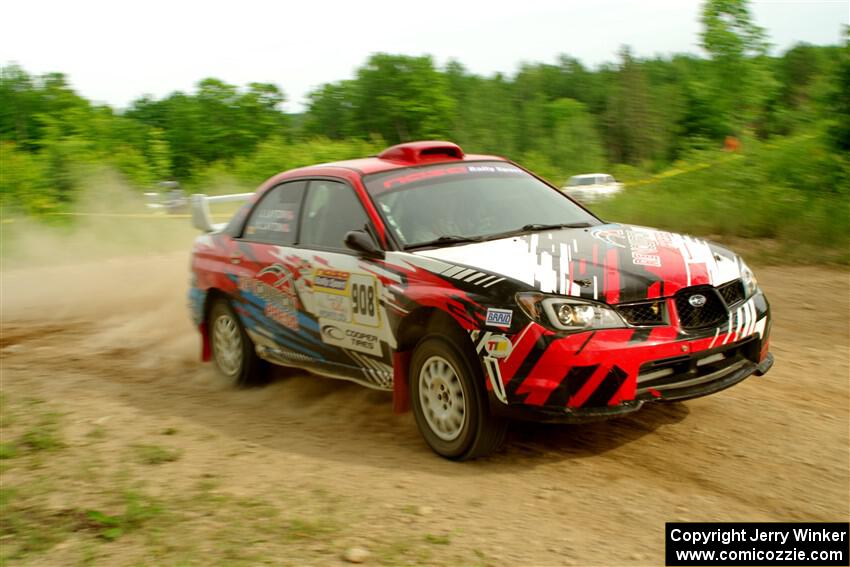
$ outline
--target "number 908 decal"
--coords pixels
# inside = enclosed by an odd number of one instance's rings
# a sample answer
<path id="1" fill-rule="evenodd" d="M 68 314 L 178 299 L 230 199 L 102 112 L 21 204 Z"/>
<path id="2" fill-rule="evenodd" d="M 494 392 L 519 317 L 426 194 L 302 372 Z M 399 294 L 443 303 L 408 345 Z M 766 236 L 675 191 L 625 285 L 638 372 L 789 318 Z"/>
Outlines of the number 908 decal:
<path id="1" fill-rule="evenodd" d="M 321 318 L 367 326 L 376 327 L 380 325 L 379 295 L 376 277 L 365 274 L 353 274 L 349 272 L 321 269 L 316 271 L 313 282 L 313 290 L 315 299 L 316 315 Z"/>
<path id="2" fill-rule="evenodd" d="M 352 319 L 354 323 L 371 326 L 375 327 L 379 325 L 379 314 L 378 295 L 375 277 L 359 274 L 352 274 L 350 277 L 350 291 Z"/>

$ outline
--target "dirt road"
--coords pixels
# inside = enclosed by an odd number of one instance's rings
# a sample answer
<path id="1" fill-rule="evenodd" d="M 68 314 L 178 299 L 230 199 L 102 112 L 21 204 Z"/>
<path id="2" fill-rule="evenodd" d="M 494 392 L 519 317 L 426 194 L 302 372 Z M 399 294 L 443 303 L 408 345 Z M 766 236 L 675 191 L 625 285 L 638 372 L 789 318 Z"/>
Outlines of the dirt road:
<path id="1" fill-rule="evenodd" d="M 236 391 L 224 387 L 198 358 L 198 342 L 186 309 L 187 259 L 183 254 L 108 261 L 86 266 L 6 272 L 3 276 L 2 387 L 4 408 L 3 441 L 18 447 L 3 463 L 3 485 L 12 495 L 1 541 L 11 564 L 339 564 L 344 551 L 354 545 L 368 550 L 367 564 L 554 565 L 662 565 L 664 521 L 848 521 L 848 318 L 849 272 L 821 268 L 765 267 L 757 271 L 774 309 L 773 349 L 777 363 L 771 372 L 713 396 L 681 404 L 651 407 L 622 420 L 578 426 L 517 425 L 503 452 L 487 460 L 458 464 L 435 457 L 420 440 L 411 416 L 393 416 L 389 396 L 348 384 L 282 370 L 268 388 Z M 62 441 L 49 451 L 22 440 L 33 427 L 50 428 Z M 30 544 L 28 530 L 56 528 L 58 534 L 46 544 Z M 107 533 L 108 522 L 86 512 L 95 509 L 120 519 L 121 532 Z M 129 500 L 144 502 L 131 510 L 149 510 L 132 522 Z"/>

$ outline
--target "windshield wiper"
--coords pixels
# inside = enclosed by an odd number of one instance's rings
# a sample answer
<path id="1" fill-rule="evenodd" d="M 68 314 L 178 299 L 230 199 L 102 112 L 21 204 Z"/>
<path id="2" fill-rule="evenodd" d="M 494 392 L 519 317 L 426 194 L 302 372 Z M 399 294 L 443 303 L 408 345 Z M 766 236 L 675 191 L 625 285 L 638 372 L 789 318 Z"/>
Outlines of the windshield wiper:
<path id="1" fill-rule="evenodd" d="M 593 226 L 591 223 L 585 222 L 577 222 L 573 223 L 563 223 L 551 224 L 535 223 L 527 224 L 520 228 L 507 231 L 483 237 L 489 240 L 493 240 L 517 235 L 528 232 L 568 228 L 587 228 Z"/>
<path id="2" fill-rule="evenodd" d="M 533 223 L 524 225 L 521 229 L 515 232 L 523 232 L 558 229 L 565 228 L 587 228 L 593 225 L 587 222 L 576 222 L 574 223 L 561 223 L 551 224 Z"/>
<path id="3" fill-rule="evenodd" d="M 479 242 L 483 240 L 483 238 L 479 237 L 455 235 L 444 235 L 435 239 L 428 241 L 413 244 L 405 246 L 405 250 L 448 244 Z"/>

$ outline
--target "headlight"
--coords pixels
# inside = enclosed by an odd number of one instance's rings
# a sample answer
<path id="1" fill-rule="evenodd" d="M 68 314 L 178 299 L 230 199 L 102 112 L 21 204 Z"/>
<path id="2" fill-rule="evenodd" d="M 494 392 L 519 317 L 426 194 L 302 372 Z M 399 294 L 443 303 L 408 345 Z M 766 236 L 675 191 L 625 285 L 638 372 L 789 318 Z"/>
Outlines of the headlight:
<path id="1" fill-rule="evenodd" d="M 748 298 L 755 294 L 758 290 L 758 281 L 751 269 L 746 264 L 742 259 L 739 259 L 741 277 L 745 293 L 745 298 Z"/>
<path id="2" fill-rule="evenodd" d="M 622 328 L 626 326 L 620 316 L 611 308 L 603 304 L 577 298 L 558 296 L 551 296 L 536 292 L 525 292 L 516 294 L 516 300 L 521 309 L 534 321 L 554 330 L 577 332 L 592 329 Z"/>

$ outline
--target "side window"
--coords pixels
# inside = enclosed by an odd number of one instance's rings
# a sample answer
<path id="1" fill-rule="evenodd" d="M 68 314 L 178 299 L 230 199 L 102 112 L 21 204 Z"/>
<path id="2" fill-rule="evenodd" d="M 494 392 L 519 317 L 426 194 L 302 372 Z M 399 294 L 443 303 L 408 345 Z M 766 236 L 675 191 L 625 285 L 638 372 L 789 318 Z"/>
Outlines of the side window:
<path id="1" fill-rule="evenodd" d="M 296 181 L 279 185 L 269 190 L 253 210 L 245 225 L 242 238 L 282 245 L 291 245 L 295 242 L 297 219 L 307 181 Z"/>
<path id="2" fill-rule="evenodd" d="M 346 233 L 352 230 L 362 229 L 368 222 L 368 217 L 352 188 L 342 182 L 323 180 L 314 180 L 310 182 L 304 209 L 301 219 L 299 245 L 310 247 L 320 247 L 336 249 L 345 249 L 344 238 Z"/>

